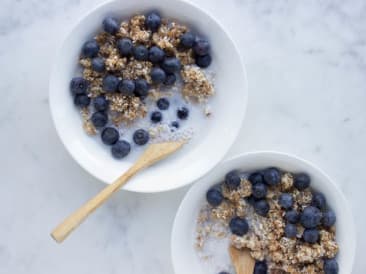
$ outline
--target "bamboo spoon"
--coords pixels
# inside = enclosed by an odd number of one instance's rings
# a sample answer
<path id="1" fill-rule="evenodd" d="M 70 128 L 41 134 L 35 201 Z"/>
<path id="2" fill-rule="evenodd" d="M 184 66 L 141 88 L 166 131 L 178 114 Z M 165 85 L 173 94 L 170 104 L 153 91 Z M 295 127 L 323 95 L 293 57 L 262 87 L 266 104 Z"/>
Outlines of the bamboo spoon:
<path id="1" fill-rule="evenodd" d="M 60 243 L 77 227 L 96 209 L 104 203 L 110 196 L 124 185 L 132 177 L 137 173 L 142 170 L 163 159 L 176 151 L 186 143 L 182 141 L 180 142 L 169 142 L 153 144 L 150 145 L 132 167 L 128 170 L 111 184 L 106 187 L 93 198 L 91 199 L 69 216 L 52 231 L 51 235 L 56 242 Z"/>
<path id="2" fill-rule="evenodd" d="M 230 246 L 229 249 L 230 256 L 236 272 L 236 274 L 253 274 L 254 271 L 255 261 L 251 256 L 248 249 L 243 249 L 239 250 L 232 246 Z"/>

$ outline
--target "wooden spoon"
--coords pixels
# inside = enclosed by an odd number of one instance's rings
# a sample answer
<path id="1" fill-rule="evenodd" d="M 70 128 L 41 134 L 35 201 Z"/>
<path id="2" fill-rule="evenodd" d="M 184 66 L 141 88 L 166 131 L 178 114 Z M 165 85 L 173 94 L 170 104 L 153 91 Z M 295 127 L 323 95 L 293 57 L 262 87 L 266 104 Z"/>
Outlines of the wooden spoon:
<path id="1" fill-rule="evenodd" d="M 236 274 L 253 274 L 255 265 L 255 260 L 252 258 L 248 249 L 240 249 L 240 250 L 230 245 L 229 250 L 230 256 L 236 272 Z"/>
<path id="2" fill-rule="evenodd" d="M 91 199 L 69 216 L 52 231 L 51 235 L 56 242 L 61 243 L 74 229 L 80 225 L 82 221 L 86 219 L 90 214 L 107 200 L 110 196 L 124 185 L 133 176 L 138 172 L 163 159 L 176 151 L 184 145 L 185 141 L 180 142 L 169 142 L 153 144 L 150 145 L 132 167 L 127 170 L 127 171 L 111 184 L 106 187 L 93 198 Z"/>

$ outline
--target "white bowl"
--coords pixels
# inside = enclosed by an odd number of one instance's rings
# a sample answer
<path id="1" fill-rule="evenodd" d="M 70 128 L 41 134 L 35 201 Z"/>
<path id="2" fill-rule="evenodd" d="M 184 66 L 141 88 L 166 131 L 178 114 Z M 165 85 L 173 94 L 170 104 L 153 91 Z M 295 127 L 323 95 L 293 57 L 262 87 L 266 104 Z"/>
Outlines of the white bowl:
<path id="1" fill-rule="evenodd" d="M 227 172 L 234 169 L 240 169 L 244 171 L 253 171 L 267 167 L 274 166 L 293 172 L 305 172 L 309 174 L 312 180 L 311 184 L 314 189 L 323 192 L 326 196 L 328 204 L 335 212 L 337 216 L 337 221 L 336 225 L 337 233 L 337 241 L 340 247 L 340 251 L 337 258 L 340 270 L 339 274 L 351 274 L 355 252 L 355 243 L 356 239 L 355 227 L 350 208 L 344 196 L 336 184 L 323 172 L 308 162 L 297 157 L 286 154 L 274 152 L 255 152 L 238 156 L 222 163 L 192 186 L 185 196 L 179 208 L 175 218 L 171 239 L 171 248 L 173 265 L 176 274 L 196 273 L 195 274 L 205 273 L 200 263 L 194 247 L 194 236 L 197 216 L 200 208 L 205 202 L 205 196 L 208 189 L 213 185 L 221 181 Z"/>
<path id="2" fill-rule="evenodd" d="M 119 18 L 127 18 L 138 12 L 142 13 L 152 9 L 158 9 L 164 16 L 174 18 L 191 26 L 200 33 L 205 35 L 211 41 L 213 62 L 216 73 L 215 85 L 216 93 L 212 101 L 213 118 L 209 119 L 204 134 L 195 137 L 191 143 L 187 145 L 175 155 L 138 175 L 127 184 L 123 189 L 139 192 L 156 192 L 174 189 L 192 182 L 205 174 L 220 162 L 235 140 L 242 124 L 244 118 L 247 102 L 247 83 L 245 69 L 240 55 L 232 40 L 220 24 L 205 11 L 190 3 L 178 0 L 148 0 L 128 1 L 116 0 L 102 4 L 82 18 L 67 37 L 57 57 L 50 79 L 50 104 L 52 116 L 58 133 L 64 145 L 75 160 L 87 171 L 103 182 L 110 183 L 130 167 L 134 159 L 115 160 L 111 157 L 109 149 L 95 140 L 101 137 L 90 137 L 84 133 L 80 116 L 77 109 L 73 104 L 69 89 L 69 83 L 77 70 L 77 62 L 81 47 L 84 41 L 93 37 L 101 27 L 102 20 L 108 15 L 113 15 Z"/>

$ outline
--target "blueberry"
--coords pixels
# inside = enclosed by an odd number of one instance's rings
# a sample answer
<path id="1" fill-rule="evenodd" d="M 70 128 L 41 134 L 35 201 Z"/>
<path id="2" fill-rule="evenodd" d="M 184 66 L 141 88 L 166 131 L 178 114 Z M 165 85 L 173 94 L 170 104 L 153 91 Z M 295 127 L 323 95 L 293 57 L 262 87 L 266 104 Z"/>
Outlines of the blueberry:
<path id="1" fill-rule="evenodd" d="M 130 152 L 131 148 L 131 144 L 124 140 L 119 140 L 121 141 L 117 141 L 111 148 L 111 152 L 114 158 L 119 159 L 126 157 Z"/>
<path id="2" fill-rule="evenodd" d="M 310 243 L 312 244 L 317 242 L 319 238 L 319 231 L 317 229 L 313 228 L 309 229 L 305 229 L 303 233 L 303 238 L 305 242 Z"/>
<path id="3" fill-rule="evenodd" d="M 223 200 L 224 199 L 220 188 L 214 187 L 207 191 L 206 196 L 207 201 L 210 205 L 215 207 L 221 204 Z"/>
<path id="4" fill-rule="evenodd" d="M 152 111 L 151 118 L 150 116 L 152 122 L 154 123 L 158 123 L 162 121 L 162 113 L 159 111 L 154 111 L 153 113 Z"/>
<path id="5" fill-rule="evenodd" d="M 230 274 L 228 272 L 222 271 L 217 274 Z"/>
<path id="6" fill-rule="evenodd" d="M 279 204 L 282 208 L 286 209 L 286 210 L 291 208 L 292 207 L 294 202 L 293 197 L 291 194 L 287 193 L 282 193 L 279 197 L 279 201 L 278 199 Z"/>
<path id="7" fill-rule="evenodd" d="M 86 57 L 90 58 L 95 57 L 98 53 L 100 48 L 98 44 L 95 40 L 89 40 L 83 44 L 82 50 L 82 54 Z"/>
<path id="8" fill-rule="evenodd" d="M 164 85 L 170 86 L 174 84 L 176 82 L 176 78 L 175 74 L 168 73 L 167 75 L 166 73 L 166 78 L 164 82 Z"/>
<path id="9" fill-rule="evenodd" d="M 120 55 L 126 57 L 132 55 L 133 51 L 133 44 L 131 39 L 129 38 L 122 38 L 117 41 L 116 45 Z"/>
<path id="10" fill-rule="evenodd" d="M 183 34 L 182 34 L 180 38 L 180 45 L 184 48 L 188 49 L 193 47 L 195 40 L 195 35 L 191 32 L 187 32 Z"/>
<path id="11" fill-rule="evenodd" d="M 333 226 L 336 222 L 336 216 L 334 212 L 335 211 L 329 210 L 323 213 L 322 223 L 324 226 L 329 228 L 329 227 Z"/>
<path id="12" fill-rule="evenodd" d="M 310 185 L 310 178 L 307 174 L 303 173 L 298 173 L 300 174 L 296 174 L 294 178 L 294 184 L 295 188 L 296 188 L 301 191 L 309 187 Z"/>
<path id="13" fill-rule="evenodd" d="M 88 81 L 85 79 L 81 77 L 75 77 L 71 80 L 70 85 L 70 89 L 73 95 L 77 95 L 84 94 L 86 93 L 88 86 Z"/>
<path id="14" fill-rule="evenodd" d="M 102 83 L 102 87 L 105 92 L 116 92 L 118 87 L 118 85 L 120 81 L 116 76 L 112 75 L 108 75 L 104 77 Z"/>
<path id="15" fill-rule="evenodd" d="M 151 69 L 151 71 L 150 75 L 153 82 L 153 83 L 158 84 L 163 83 L 166 79 L 166 74 L 164 70 L 158 67 L 155 67 Z"/>
<path id="16" fill-rule="evenodd" d="M 264 183 L 264 180 L 262 174 L 258 172 L 255 172 L 249 175 L 248 179 L 253 185 L 259 183 Z"/>
<path id="17" fill-rule="evenodd" d="M 185 107 L 182 107 L 178 109 L 177 112 L 177 117 L 182 120 L 186 120 L 187 119 L 189 114 L 189 110 Z"/>
<path id="18" fill-rule="evenodd" d="M 311 204 L 312 205 L 320 209 L 321 210 L 325 210 L 326 208 L 326 200 L 325 195 L 319 192 L 314 192 L 316 193 L 313 193 Z"/>
<path id="19" fill-rule="evenodd" d="M 272 167 L 265 170 L 263 176 L 265 181 L 268 185 L 272 186 L 276 185 L 280 183 L 281 176 L 280 175 L 280 171 L 276 168 Z"/>
<path id="20" fill-rule="evenodd" d="M 236 235 L 241 236 L 245 235 L 248 231 L 249 230 L 249 226 L 245 218 L 235 217 L 233 218 L 232 218 L 229 224 L 230 229 L 232 233 Z"/>
<path id="21" fill-rule="evenodd" d="M 338 274 L 339 270 L 339 267 L 337 262 L 335 258 L 331 258 L 333 259 L 324 259 L 324 264 L 323 271 L 324 269 L 324 274 Z"/>
<path id="22" fill-rule="evenodd" d="M 135 86 L 135 82 L 132 80 L 127 79 L 123 79 L 123 80 L 119 82 L 118 89 L 123 95 L 130 96 L 134 95 Z"/>
<path id="23" fill-rule="evenodd" d="M 265 261 L 256 261 L 254 270 L 253 274 L 267 274 L 267 269 L 268 269 L 267 265 Z"/>
<path id="24" fill-rule="evenodd" d="M 74 104 L 79 107 L 87 107 L 90 103 L 90 99 L 87 95 L 83 94 L 78 94 L 80 95 L 76 95 L 74 99 Z"/>
<path id="25" fill-rule="evenodd" d="M 165 56 L 165 52 L 160 48 L 156 46 L 152 46 L 149 50 L 148 57 L 150 62 L 151 61 L 153 63 L 157 63 L 161 62 L 164 58 Z"/>
<path id="26" fill-rule="evenodd" d="M 285 237 L 290 238 L 295 238 L 297 234 L 297 229 L 296 225 L 289 223 L 287 224 L 286 225 L 284 230 L 285 232 Z"/>
<path id="27" fill-rule="evenodd" d="M 264 198 L 267 194 L 267 186 L 263 183 L 259 183 L 252 185 L 252 195 L 256 198 L 261 199 L 259 198 Z"/>
<path id="28" fill-rule="evenodd" d="M 193 48 L 194 51 L 196 55 L 198 55 L 203 56 L 208 54 L 210 49 L 210 47 L 209 42 L 205 39 L 201 38 L 197 38 L 195 42 Z"/>
<path id="29" fill-rule="evenodd" d="M 92 117 L 91 115 L 91 120 L 93 124 L 96 128 L 100 128 L 105 126 L 106 125 L 108 121 L 108 117 L 106 113 L 98 111 L 98 112 L 93 113 Z"/>
<path id="30" fill-rule="evenodd" d="M 140 78 L 140 79 L 135 80 L 135 90 L 134 92 L 135 96 L 142 98 L 144 98 L 148 95 L 149 85 L 145 79 Z"/>
<path id="31" fill-rule="evenodd" d="M 270 208 L 268 202 L 264 199 L 256 201 L 255 200 L 254 206 L 255 212 L 259 215 L 264 217 L 267 216 L 268 213 Z"/>
<path id="32" fill-rule="evenodd" d="M 171 127 L 173 127 L 177 129 L 179 128 L 179 123 L 177 121 L 173 121 L 171 124 Z"/>
<path id="33" fill-rule="evenodd" d="M 115 128 L 111 127 L 107 127 L 102 131 L 101 138 L 103 143 L 107 145 L 112 145 L 114 144 L 118 141 L 119 137 L 119 133 Z"/>
<path id="34" fill-rule="evenodd" d="M 300 216 L 298 212 L 295 210 L 294 209 L 287 211 L 285 214 L 285 219 L 290 223 L 295 224 L 299 222 Z"/>
<path id="35" fill-rule="evenodd" d="M 211 64 L 212 60 L 211 56 L 208 53 L 207 55 L 201 56 L 196 56 L 195 61 L 196 65 L 202 68 L 206 68 Z"/>
<path id="36" fill-rule="evenodd" d="M 119 25 L 118 21 L 114 18 L 112 17 L 106 17 L 103 21 L 102 23 L 104 31 L 109 33 L 111 34 L 115 34 L 119 29 Z"/>
<path id="37" fill-rule="evenodd" d="M 303 211 L 300 217 L 300 221 L 303 227 L 308 228 L 314 228 L 319 225 L 322 217 L 322 215 L 319 209 L 315 207 L 311 206 L 307 206 Z"/>
<path id="38" fill-rule="evenodd" d="M 166 98 L 160 98 L 157 102 L 157 107 L 161 110 L 166 110 L 168 109 L 170 104 L 168 99 Z"/>
<path id="39" fill-rule="evenodd" d="M 146 28 L 152 31 L 152 32 L 156 32 L 159 28 L 161 24 L 161 18 L 158 12 L 154 11 L 147 14 L 145 20 L 145 24 Z"/>
<path id="40" fill-rule="evenodd" d="M 146 130 L 142 129 L 139 129 L 134 132 L 133 137 L 134 142 L 138 145 L 145 145 L 149 140 L 149 134 Z"/>
<path id="41" fill-rule="evenodd" d="M 240 186 L 241 180 L 240 175 L 239 177 L 239 172 L 237 170 L 233 170 L 229 172 L 225 175 L 225 184 L 230 190 L 236 189 Z"/>
<path id="42" fill-rule="evenodd" d="M 166 73 L 173 73 L 178 72 L 181 68 L 181 64 L 179 60 L 175 57 L 167 57 L 169 58 L 165 58 L 162 64 L 162 67 Z"/>
<path id="43" fill-rule="evenodd" d="M 108 109 L 108 106 L 109 104 L 106 98 L 104 97 L 106 96 L 101 95 L 97 97 L 94 100 L 94 108 L 98 111 L 104 111 Z"/>
<path id="44" fill-rule="evenodd" d="M 251 196 L 245 198 L 245 201 L 250 205 L 254 207 L 254 205 L 257 200 L 254 196 L 251 195 Z"/>
<path id="45" fill-rule="evenodd" d="M 101 57 L 96 57 L 92 59 L 91 64 L 93 70 L 97 72 L 103 72 L 105 69 L 105 63 L 103 58 Z"/>
<path id="46" fill-rule="evenodd" d="M 133 50 L 133 54 L 135 59 L 141 61 L 147 61 L 148 57 L 148 50 L 145 46 L 141 45 L 137 45 Z"/>

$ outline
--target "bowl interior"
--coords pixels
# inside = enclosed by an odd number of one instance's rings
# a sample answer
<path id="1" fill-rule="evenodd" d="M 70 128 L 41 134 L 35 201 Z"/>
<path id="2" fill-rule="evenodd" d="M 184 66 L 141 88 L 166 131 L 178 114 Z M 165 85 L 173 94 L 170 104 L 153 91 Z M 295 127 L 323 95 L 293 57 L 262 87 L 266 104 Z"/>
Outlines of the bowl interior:
<path id="1" fill-rule="evenodd" d="M 313 189 L 323 192 L 326 196 L 329 206 L 336 212 L 337 218 L 336 228 L 337 230 L 337 241 L 340 247 L 340 251 L 338 255 L 338 261 L 340 269 L 340 273 L 351 273 L 355 250 L 355 230 L 354 223 L 350 209 L 343 195 L 335 184 L 321 171 L 310 164 L 293 156 L 270 152 L 262 152 L 258 153 L 251 153 L 236 157 L 221 164 L 192 186 L 184 198 L 180 206 L 176 216 L 173 228 L 171 242 L 173 266 L 176 274 L 193 273 L 206 273 L 202 265 L 199 261 L 194 245 L 194 237 L 197 217 L 200 208 L 205 202 L 205 195 L 207 190 L 213 185 L 219 182 L 223 179 L 225 174 L 232 169 L 240 169 L 244 171 L 252 171 L 263 168 L 273 166 L 292 172 L 307 172 L 311 177 Z"/>
<path id="2" fill-rule="evenodd" d="M 69 81 L 77 71 L 77 62 L 81 47 L 84 41 L 92 37 L 101 27 L 102 20 L 109 14 L 121 19 L 127 18 L 136 13 L 143 13 L 152 9 L 158 9 L 163 16 L 174 18 L 198 31 L 210 40 L 212 47 L 213 67 L 216 75 L 214 83 L 216 94 L 210 103 L 213 111 L 213 115 L 194 137 L 190 143 L 170 158 L 147 170 L 142 174 L 133 179 L 126 185 L 124 189 L 141 192 L 157 192 L 176 188 L 189 183 L 200 177 L 216 165 L 223 157 L 234 141 L 242 124 L 245 112 L 247 100 L 247 92 L 246 77 L 241 58 L 234 44 L 221 25 L 205 12 L 187 2 L 175 0 L 149 0 L 129 1 L 115 0 L 101 5 L 86 16 L 80 21 L 68 36 L 56 60 L 50 81 L 50 103 L 52 115 L 59 135 L 67 149 L 78 163 L 93 175 L 106 183 L 110 183 L 122 173 L 127 170 L 135 159 L 131 157 L 121 160 L 115 160 L 111 157 L 109 149 L 101 144 L 99 136 L 89 137 L 83 131 L 81 118 L 73 104 L 69 89 Z"/>

